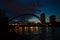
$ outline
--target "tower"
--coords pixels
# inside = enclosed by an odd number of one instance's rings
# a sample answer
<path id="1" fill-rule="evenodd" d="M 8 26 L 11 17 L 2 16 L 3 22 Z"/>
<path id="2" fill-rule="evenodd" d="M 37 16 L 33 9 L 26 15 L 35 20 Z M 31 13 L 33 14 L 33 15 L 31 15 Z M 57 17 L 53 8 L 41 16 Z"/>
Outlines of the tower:
<path id="1" fill-rule="evenodd" d="M 50 17 L 50 23 L 53 24 L 56 22 L 56 17 L 57 16 L 53 15 L 51 16 Z"/>
<path id="2" fill-rule="evenodd" d="M 45 18 L 45 14 L 43 13 L 42 12 L 40 19 L 42 24 L 45 24 L 46 22 Z"/>

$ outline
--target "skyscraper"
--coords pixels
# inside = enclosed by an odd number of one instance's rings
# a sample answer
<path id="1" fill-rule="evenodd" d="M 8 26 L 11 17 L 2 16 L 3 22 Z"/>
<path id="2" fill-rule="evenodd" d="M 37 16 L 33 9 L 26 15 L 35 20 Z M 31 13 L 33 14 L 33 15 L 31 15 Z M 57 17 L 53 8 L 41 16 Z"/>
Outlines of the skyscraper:
<path id="1" fill-rule="evenodd" d="M 40 20 L 42 24 L 45 24 L 46 22 L 45 18 L 45 14 L 43 12 L 40 17 Z"/>
<path id="2" fill-rule="evenodd" d="M 51 16 L 50 17 L 50 23 L 53 24 L 56 22 L 56 17 L 57 16 L 53 15 Z"/>

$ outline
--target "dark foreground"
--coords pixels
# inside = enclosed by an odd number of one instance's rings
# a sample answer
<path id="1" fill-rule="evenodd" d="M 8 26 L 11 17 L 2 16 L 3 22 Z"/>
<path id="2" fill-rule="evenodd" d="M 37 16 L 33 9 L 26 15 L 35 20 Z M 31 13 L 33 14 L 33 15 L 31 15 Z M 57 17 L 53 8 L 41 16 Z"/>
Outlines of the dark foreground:
<path id="1" fill-rule="evenodd" d="M 22 35 L 18 34 L 11 32 L 13 33 L 5 34 L 0 34 L 0 40 L 42 40 L 41 36 L 43 36 L 39 33 L 40 34 L 34 34 Z M 55 36 L 55 40 L 60 40 L 60 31 L 59 33 L 60 27 L 58 28 L 56 28 L 55 32 L 56 32 Z M 52 34 L 49 32 L 47 33 L 46 34 L 45 40 L 53 40 Z"/>

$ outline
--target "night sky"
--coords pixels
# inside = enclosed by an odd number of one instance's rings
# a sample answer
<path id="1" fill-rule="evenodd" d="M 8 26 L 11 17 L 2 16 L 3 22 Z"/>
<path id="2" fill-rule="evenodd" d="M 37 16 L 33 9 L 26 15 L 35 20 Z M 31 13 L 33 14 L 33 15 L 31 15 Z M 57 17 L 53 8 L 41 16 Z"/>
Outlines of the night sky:
<path id="1" fill-rule="evenodd" d="M 7 15 L 10 19 L 11 18 L 18 15 L 26 14 L 26 13 L 30 14 L 34 14 L 38 16 L 40 16 L 40 14 L 45 13 L 46 15 L 46 21 L 48 21 L 50 16 L 52 15 L 56 15 L 57 21 L 59 21 L 60 19 L 59 20 L 60 16 L 60 0 L 33 0 L 34 3 L 36 4 L 38 2 L 41 4 L 34 7 L 32 1 L 32 0 L 0 0 L 0 9 L 2 9 L 6 11 L 6 17 Z M 30 16 L 22 16 L 24 17 L 20 17 L 13 20 L 15 21 L 19 21 L 18 20 L 23 22 L 24 21 L 28 20 L 29 21 L 39 21 L 36 17 Z M 35 9 L 35 10 L 34 11 L 34 9 Z"/>

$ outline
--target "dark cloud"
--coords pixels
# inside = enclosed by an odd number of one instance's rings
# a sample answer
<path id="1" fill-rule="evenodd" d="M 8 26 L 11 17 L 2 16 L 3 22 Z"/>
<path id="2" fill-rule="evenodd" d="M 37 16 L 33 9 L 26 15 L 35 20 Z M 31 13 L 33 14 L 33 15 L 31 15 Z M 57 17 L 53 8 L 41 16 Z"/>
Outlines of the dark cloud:
<path id="1" fill-rule="evenodd" d="M 0 0 L 0 3 L 1 5 L 0 8 L 3 8 L 5 11 L 7 11 L 8 14 L 8 16 L 12 17 L 17 15 L 26 14 L 27 12 L 28 14 L 35 14 L 36 11 L 40 11 L 35 9 L 34 4 L 32 3 L 32 1 L 27 1 L 27 0 L 26 1 L 20 1 L 20 3 L 17 2 L 18 0 Z M 23 17 L 19 18 L 20 20 L 23 20 L 24 17 L 24 20 L 25 20 L 31 17 L 31 16 L 27 16 L 27 17 L 25 16 L 22 18 Z M 22 3 L 25 2 L 25 3 Z M 1 3 L 2 2 L 2 3 Z M 10 13 L 9 13 L 10 12 Z M 14 13 L 15 13 L 15 14 Z M 9 15 L 10 14 L 10 15 Z"/>
<path id="2" fill-rule="evenodd" d="M 7 10 L 12 11 L 18 13 L 22 12 L 20 11 L 25 12 L 23 11 L 28 12 L 33 12 L 34 11 L 34 7 L 33 7 L 32 3 L 28 3 L 27 4 L 25 3 L 24 3 L 20 4 L 22 3 L 18 4 L 17 5 L 16 1 L 12 0 L 3 0 L 2 2 L 4 6 Z M 28 7 L 28 5 L 29 5 L 29 6 Z"/>
<path id="3" fill-rule="evenodd" d="M 56 14 L 57 16 L 60 12 L 59 9 L 60 11 L 60 0 L 33 0 L 35 1 L 31 0 L 0 0 L 0 8 L 6 10 L 4 11 L 8 11 L 7 12 L 8 17 L 12 17 L 23 14 L 28 13 L 29 14 L 35 14 L 35 13 L 36 11 L 45 12 L 47 14 L 49 15 L 47 16 L 54 14 Z M 29 16 L 25 17 L 24 15 L 24 19 L 27 19 L 31 17 L 30 16 L 28 17 Z M 41 8 L 37 8 L 33 6 L 39 6 Z M 36 13 L 37 14 L 39 15 L 41 13 Z M 24 20 L 22 18 L 18 18 L 20 19 Z M 32 4 L 32 2 L 33 2 L 33 3 Z M 36 2 L 37 2 L 37 3 L 36 4 Z M 39 2 L 40 2 L 40 3 L 39 4 Z M 38 9 L 39 9 L 39 10 L 38 11 Z M 41 10 L 43 11 L 40 11 Z M 34 13 L 32 13 L 32 12 L 33 12 Z M 58 14 L 57 14 L 57 13 L 58 13 Z M 59 17 L 60 17 L 60 16 L 59 16 Z"/>

